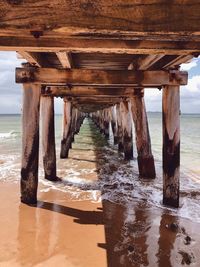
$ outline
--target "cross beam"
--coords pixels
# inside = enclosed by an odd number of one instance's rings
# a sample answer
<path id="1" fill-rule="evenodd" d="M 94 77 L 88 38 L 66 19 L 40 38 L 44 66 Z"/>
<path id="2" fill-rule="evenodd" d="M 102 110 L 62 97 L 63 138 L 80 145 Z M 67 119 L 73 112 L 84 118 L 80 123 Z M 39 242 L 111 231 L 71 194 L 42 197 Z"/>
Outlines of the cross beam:
<path id="1" fill-rule="evenodd" d="M 16 83 L 31 83 L 53 85 L 68 85 L 97 86 L 103 86 L 136 87 L 159 87 L 163 85 L 171 85 L 169 84 L 178 85 L 187 85 L 188 76 L 187 72 L 177 71 L 139 71 L 125 70 L 121 71 L 115 70 L 105 70 L 65 69 L 43 68 L 27 67 L 25 68 L 16 68 Z"/>

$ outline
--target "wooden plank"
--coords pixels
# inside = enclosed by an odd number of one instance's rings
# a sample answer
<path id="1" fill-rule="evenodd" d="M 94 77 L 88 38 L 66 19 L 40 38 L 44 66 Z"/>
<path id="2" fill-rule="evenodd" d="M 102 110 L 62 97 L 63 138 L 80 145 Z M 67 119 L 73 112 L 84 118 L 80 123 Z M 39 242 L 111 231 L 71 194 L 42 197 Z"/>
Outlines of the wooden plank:
<path id="1" fill-rule="evenodd" d="M 62 52 L 57 52 L 56 54 L 63 68 L 68 68 L 66 69 L 71 68 L 72 68 L 72 59 L 70 53 Z"/>
<path id="2" fill-rule="evenodd" d="M 44 37 L 36 38 L 28 36 L 29 37 L 19 37 L 14 34 L 13 36 L 9 37 L 2 36 L 0 39 L 0 50 L 5 51 L 13 51 L 42 52 L 72 52 L 79 53 L 77 52 L 94 53 L 113 53 L 140 54 L 155 54 L 182 55 L 196 53 L 200 53 L 200 40 L 195 42 L 191 40 L 185 41 L 179 41 L 171 39 L 170 41 L 162 41 L 162 39 L 152 40 L 138 40 L 110 39 L 98 38 L 94 39 L 82 38 L 81 39 L 75 38 L 52 38 Z"/>
<path id="3" fill-rule="evenodd" d="M 51 64 L 48 59 L 48 57 L 46 57 L 46 53 L 44 54 L 43 54 L 36 52 L 31 52 L 21 51 L 20 53 L 19 51 L 20 56 L 26 60 L 32 65 L 38 67 L 47 67 L 51 66 Z"/>
<path id="4" fill-rule="evenodd" d="M 165 65 L 164 64 L 163 69 L 177 68 L 183 63 L 187 63 L 191 61 L 194 56 L 192 55 L 181 55 L 183 56 L 179 56 Z"/>
<path id="5" fill-rule="evenodd" d="M 173 33 L 179 35 L 183 34 L 186 32 L 195 34 L 199 33 L 200 9 L 199 1 L 183 0 L 176 0 L 169 4 L 168 1 L 158 0 L 147 0 L 141 3 L 135 0 L 130 0 L 128 3 L 121 0 L 113 0 L 111 3 L 106 0 L 87 2 L 67 0 L 66 1 L 58 0 L 38 0 L 40 1 L 30 0 L 25 2 L 19 0 L 13 1 L 1 0 L 0 5 L 1 15 L 0 20 L 1 28 L 6 29 L 12 29 L 17 31 L 17 34 L 20 30 L 35 31 L 39 31 L 43 32 L 48 31 L 65 33 L 69 35 L 75 32 L 77 27 L 80 35 L 88 34 L 90 29 L 98 30 L 105 34 L 108 32 L 115 32 L 116 34 L 121 31 L 133 32 L 146 34 L 148 33 L 161 32 L 167 34 Z"/>
<path id="6" fill-rule="evenodd" d="M 64 96 L 87 96 L 108 97 L 113 96 L 111 97 L 127 96 L 133 93 L 134 92 L 134 88 L 118 88 L 120 87 L 114 88 L 101 88 L 87 87 L 81 86 L 83 87 L 74 87 L 70 88 L 67 86 L 46 86 L 42 91 L 42 95 Z"/>
<path id="7" fill-rule="evenodd" d="M 54 112 L 54 97 L 52 96 L 45 96 L 41 97 L 41 107 L 42 127 L 42 134 L 43 162 L 45 177 L 45 179 L 52 181 L 57 181 L 58 179 L 56 173 L 56 158 L 55 137 L 55 133 Z"/>
<path id="8" fill-rule="evenodd" d="M 179 86 L 167 86 L 163 88 L 163 204 L 173 207 L 179 207 L 179 189 L 180 169 L 179 171 L 180 165 L 180 114 L 179 116 L 180 108 L 180 93 Z"/>
<path id="9" fill-rule="evenodd" d="M 38 173 L 39 147 L 39 118 L 40 98 L 40 94 L 41 88 L 39 85 L 29 84 L 25 84 L 23 87 L 23 122 L 22 127 L 23 125 L 22 136 L 22 156 L 21 179 L 21 201 L 28 204 L 36 204 L 37 202 Z"/>
<path id="10" fill-rule="evenodd" d="M 132 116 L 134 123 L 135 128 L 136 144 L 138 157 L 137 158 L 138 163 L 139 175 L 141 178 L 152 179 L 156 177 L 154 159 L 152 153 L 150 136 L 148 124 L 146 109 L 142 90 L 136 90 L 134 96 L 130 97 Z"/>
<path id="11" fill-rule="evenodd" d="M 137 63 L 138 67 L 137 65 L 137 70 L 146 70 L 156 63 L 158 61 L 164 56 L 164 54 L 161 54 L 157 55 L 149 55 L 145 57 L 141 58 L 140 57 Z"/>
<path id="12" fill-rule="evenodd" d="M 52 85 L 55 84 L 59 84 L 84 85 L 88 86 L 93 85 L 103 85 L 140 87 L 159 86 L 169 84 L 172 82 L 174 84 L 187 85 L 187 72 L 174 71 L 172 73 L 165 71 L 132 71 L 128 70 L 122 71 L 113 71 L 109 70 L 105 71 L 101 70 L 92 70 L 70 69 L 61 70 L 48 68 L 16 68 L 16 82 L 19 83 L 30 83 L 28 82 Z"/>

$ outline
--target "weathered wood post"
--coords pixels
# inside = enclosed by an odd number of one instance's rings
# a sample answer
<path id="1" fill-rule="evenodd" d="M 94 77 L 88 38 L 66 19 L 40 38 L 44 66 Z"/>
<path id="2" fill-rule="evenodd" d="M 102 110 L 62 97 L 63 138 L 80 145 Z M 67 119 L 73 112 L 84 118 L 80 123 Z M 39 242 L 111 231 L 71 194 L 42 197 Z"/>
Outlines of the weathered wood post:
<path id="1" fill-rule="evenodd" d="M 110 118 L 110 112 L 109 108 L 107 108 L 103 110 L 104 127 L 104 134 L 106 138 L 109 138 L 109 132 Z"/>
<path id="2" fill-rule="evenodd" d="M 123 132 L 122 119 L 122 115 L 120 103 L 119 102 L 116 106 L 116 110 L 117 122 L 117 128 L 118 144 L 118 150 L 119 152 L 123 152 L 124 151 L 123 140 Z"/>
<path id="3" fill-rule="evenodd" d="M 42 137 L 43 157 L 43 163 L 44 167 L 45 179 L 53 181 L 57 181 L 56 170 L 56 156 L 55 139 L 55 135 L 54 114 L 54 97 L 52 96 L 42 96 L 41 99 L 41 106 L 42 126 Z"/>
<path id="4" fill-rule="evenodd" d="M 132 120 L 131 115 L 129 111 L 129 108 L 128 101 L 123 101 L 120 103 L 121 107 L 122 117 L 123 135 L 123 143 L 125 159 L 128 160 L 133 159 L 133 148 L 132 131 Z"/>
<path id="5" fill-rule="evenodd" d="M 22 127 L 22 157 L 21 180 L 21 201 L 28 204 L 36 204 L 37 200 L 38 175 L 39 146 L 39 120 L 40 104 L 41 86 L 37 84 L 30 84 L 26 83 L 28 84 L 23 84 L 23 104 Z"/>
<path id="6" fill-rule="evenodd" d="M 144 90 L 140 88 L 136 89 L 135 88 L 134 95 L 130 99 L 132 115 L 135 127 L 136 143 L 138 157 L 137 157 L 139 173 L 139 176 L 143 178 L 149 178 L 147 179 L 155 178 L 156 174 L 155 169 L 154 159 L 152 153 L 151 147 L 151 143 L 149 131 L 147 116 L 144 99 Z"/>
<path id="7" fill-rule="evenodd" d="M 72 106 L 70 101 L 66 99 L 64 99 L 63 117 L 63 138 L 61 142 L 61 147 L 60 158 L 67 158 L 68 156 L 69 149 L 70 147 L 70 143 L 71 141 L 69 137 L 70 137 L 71 120 L 72 112 Z"/>
<path id="8" fill-rule="evenodd" d="M 180 113 L 179 115 L 180 109 L 180 90 L 179 86 L 175 86 L 169 85 L 171 86 L 164 86 L 163 89 L 163 204 L 168 205 L 174 207 L 179 207 L 179 189 L 180 169 L 179 171 L 180 165 Z"/>
<path id="9" fill-rule="evenodd" d="M 118 144 L 118 140 L 117 127 L 117 121 L 116 110 L 116 106 L 114 106 L 110 108 L 111 110 L 111 124 L 113 133 L 114 143 L 114 144 Z"/>

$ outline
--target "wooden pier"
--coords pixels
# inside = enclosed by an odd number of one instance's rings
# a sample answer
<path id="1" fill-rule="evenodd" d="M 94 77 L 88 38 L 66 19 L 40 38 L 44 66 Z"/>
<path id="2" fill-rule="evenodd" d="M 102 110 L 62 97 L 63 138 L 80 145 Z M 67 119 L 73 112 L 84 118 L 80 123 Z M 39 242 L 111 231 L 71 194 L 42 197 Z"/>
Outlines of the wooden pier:
<path id="1" fill-rule="evenodd" d="M 115 143 L 124 154 L 124 159 L 129 160 L 133 158 L 132 120 L 135 128 L 138 168 L 140 178 L 152 179 L 156 177 L 155 168 L 144 98 L 145 90 L 152 88 L 162 89 L 163 99 L 163 204 L 175 207 L 179 207 L 180 153 L 180 85 L 187 85 L 188 77 L 187 72 L 180 71 L 180 65 L 189 61 L 200 54 L 200 1 L 184 1 L 176 0 L 172 2 L 158 0 L 154 1 L 148 0 L 142 3 L 135 0 L 125 1 L 115 0 L 111 3 L 105 0 L 97 1 L 81 0 L 73 1 L 49 0 L 37 1 L 3 0 L 0 4 L 0 50 L 9 51 L 17 51 L 20 58 L 24 58 L 27 62 L 20 68 L 16 68 L 16 82 L 23 84 L 23 140 L 21 182 L 21 201 L 30 204 L 37 202 L 39 143 L 39 118 L 41 105 L 43 157 L 45 178 L 53 181 L 57 180 L 56 171 L 55 137 L 54 128 L 54 97 L 63 97 L 63 137 L 61 141 L 61 148 L 60 157 L 64 159 L 68 157 L 68 152 L 74 139 L 79 130 L 85 116 L 89 114 L 105 137 L 109 137 L 109 126 L 111 122 Z"/>

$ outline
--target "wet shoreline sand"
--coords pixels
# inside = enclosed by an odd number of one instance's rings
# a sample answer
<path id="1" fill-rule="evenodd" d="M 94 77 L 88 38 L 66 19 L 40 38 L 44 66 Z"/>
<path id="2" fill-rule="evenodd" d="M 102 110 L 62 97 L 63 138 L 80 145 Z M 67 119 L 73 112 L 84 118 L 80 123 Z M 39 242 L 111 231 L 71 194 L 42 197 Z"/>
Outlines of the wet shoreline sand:
<path id="1" fill-rule="evenodd" d="M 118 204 L 105 200 L 100 203 L 91 203 L 91 201 L 72 201 L 66 197 L 65 193 L 55 190 L 51 190 L 48 192 L 40 192 L 37 207 L 28 206 L 20 203 L 19 198 L 19 185 L 3 182 L 0 187 L 1 203 L 4 203 L 0 207 L 0 234 L 1 238 L 0 253 L 0 266 L 81 266 L 106 266 L 110 267 L 119 266 L 163 266 L 161 267 L 186 265 L 195 266 L 200 266 L 199 248 L 200 240 L 199 228 L 200 224 L 192 222 L 188 220 L 168 214 L 162 210 L 151 207 L 141 202 L 136 202 L 135 205 L 124 205 Z"/>

